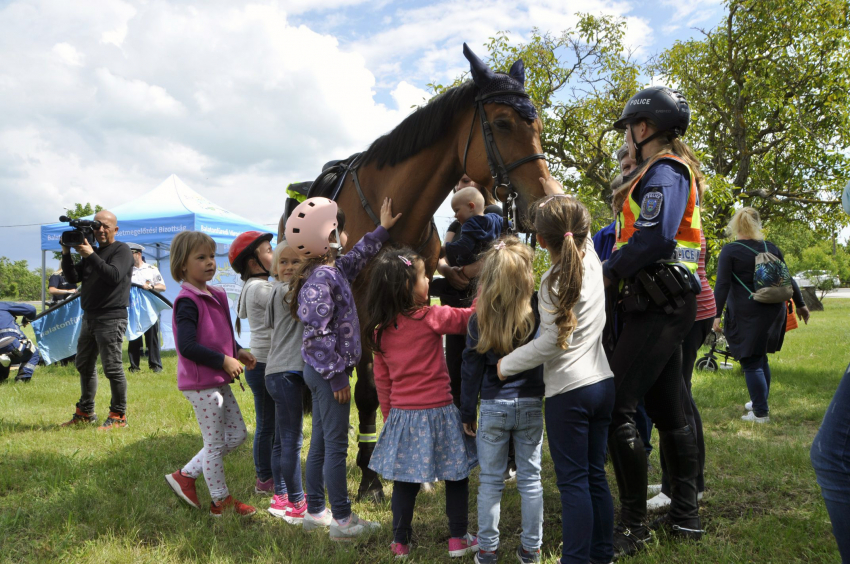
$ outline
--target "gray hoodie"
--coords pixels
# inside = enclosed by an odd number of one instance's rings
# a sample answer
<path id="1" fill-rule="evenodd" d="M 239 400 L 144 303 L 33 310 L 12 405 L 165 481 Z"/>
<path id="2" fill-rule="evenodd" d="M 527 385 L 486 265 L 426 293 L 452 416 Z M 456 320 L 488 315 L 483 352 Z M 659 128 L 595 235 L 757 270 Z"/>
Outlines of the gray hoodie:
<path id="1" fill-rule="evenodd" d="M 288 283 L 274 282 L 265 313 L 265 328 L 271 331 L 271 344 L 266 365 L 266 375 L 287 372 L 302 372 L 304 367 L 301 351 L 304 328 L 300 320 L 293 318 L 290 312 L 289 304 L 283 301 L 289 289 Z"/>
<path id="2" fill-rule="evenodd" d="M 250 327 L 250 350 L 260 364 L 266 362 L 270 345 L 271 331 L 265 327 L 264 321 L 266 308 L 272 288 L 272 282 L 254 276 L 244 283 L 239 303 L 238 318 L 247 319 Z"/>

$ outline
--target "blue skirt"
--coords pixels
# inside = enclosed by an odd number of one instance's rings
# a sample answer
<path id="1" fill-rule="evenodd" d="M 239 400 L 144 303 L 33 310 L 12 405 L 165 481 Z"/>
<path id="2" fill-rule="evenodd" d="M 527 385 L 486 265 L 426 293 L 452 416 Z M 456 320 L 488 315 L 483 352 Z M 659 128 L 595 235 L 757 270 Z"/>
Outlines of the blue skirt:
<path id="1" fill-rule="evenodd" d="M 478 463 L 475 439 L 466 435 L 463 430 L 459 412 L 455 405 L 451 404 L 444 407 L 419 410 L 391 409 L 389 417 L 384 425 L 369 464 L 370 468 L 389 480 L 416 483 L 434 482 L 440 480 L 457 481 L 468 477 L 471 471 Z"/>

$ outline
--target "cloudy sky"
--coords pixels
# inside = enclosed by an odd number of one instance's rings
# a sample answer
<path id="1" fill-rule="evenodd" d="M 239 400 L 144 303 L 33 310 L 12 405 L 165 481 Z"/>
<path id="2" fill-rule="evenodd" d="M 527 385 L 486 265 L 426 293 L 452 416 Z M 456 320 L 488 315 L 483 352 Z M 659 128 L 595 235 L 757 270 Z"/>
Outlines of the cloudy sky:
<path id="1" fill-rule="evenodd" d="M 467 67 L 460 48 L 464 40 L 481 55 L 487 38 L 506 29 L 519 41 L 534 27 L 555 33 L 574 25 L 577 11 L 623 16 L 628 21 L 627 43 L 645 57 L 695 33 L 694 27 L 712 27 L 723 14 L 717 0 L 701 2 L 614 0 L 440 0 L 432 1 L 294 0 L 242 2 L 237 0 L 169 1 L 159 0 L 72 2 L 65 0 L 0 0 L 0 256 L 29 260 L 32 267 L 40 266 L 38 226 L 6 227 L 54 222 L 74 202 L 93 202 L 108 208 L 123 204 L 154 188 L 172 173 L 212 201 L 256 222 L 277 225 L 287 183 L 315 178 L 323 162 L 364 149 L 373 139 L 391 129 L 425 96 L 428 82 L 449 82 Z"/>

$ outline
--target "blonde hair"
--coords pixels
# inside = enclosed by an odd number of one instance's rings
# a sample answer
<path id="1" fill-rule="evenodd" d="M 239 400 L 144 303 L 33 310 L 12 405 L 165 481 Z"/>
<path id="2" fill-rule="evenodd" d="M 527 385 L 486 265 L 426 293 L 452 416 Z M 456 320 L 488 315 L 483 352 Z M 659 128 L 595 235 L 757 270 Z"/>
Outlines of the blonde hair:
<path id="1" fill-rule="evenodd" d="M 727 226 L 727 235 L 732 237 L 760 241 L 764 239 L 760 218 L 758 211 L 751 207 L 743 207 L 735 212 Z"/>
<path id="2" fill-rule="evenodd" d="M 182 231 L 175 236 L 171 243 L 170 250 L 170 270 L 172 278 L 177 282 L 181 282 L 185 280 L 183 270 L 191 254 L 199 247 L 205 247 L 215 254 L 216 248 L 216 242 L 208 235 L 198 231 Z"/>
<path id="3" fill-rule="evenodd" d="M 577 325 L 577 318 L 573 310 L 579 299 L 583 281 L 584 267 L 581 253 L 588 241 L 591 218 L 587 208 L 571 195 L 562 197 L 552 197 L 541 207 L 535 207 L 534 227 L 537 233 L 545 241 L 552 256 L 558 256 L 559 260 L 548 280 L 545 288 L 555 305 L 555 323 L 558 329 L 558 346 L 565 350 L 569 347 L 567 342 Z M 553 288 L 553 280 L 557 280 L 558 288 L 556 292 Z"/>
<path id="4" fill-rule="evenodd" d="M 534 290 L 534 281 L 532 275 L 533 252 L 514 235 L 496 241 L 483 258 L 483 264 L 478 279 L 480 291 L 477 312 L 479 338 L 476 350 L 482 354 L 492 350 L 498 355 L 505 355 L 527 341 L 534 331 L 535 319 L 530 300 Z"/>
<path id="5" fill-rule="evenodd" d="M 280 256 L 285 249 L 290 248 L 286 240 L 282 239 L 275 247 L 273 251 L 271 269 L 271 274 L 276 280 L 280 280 L 278 273 L 278 269 L 280 260 Z"/>

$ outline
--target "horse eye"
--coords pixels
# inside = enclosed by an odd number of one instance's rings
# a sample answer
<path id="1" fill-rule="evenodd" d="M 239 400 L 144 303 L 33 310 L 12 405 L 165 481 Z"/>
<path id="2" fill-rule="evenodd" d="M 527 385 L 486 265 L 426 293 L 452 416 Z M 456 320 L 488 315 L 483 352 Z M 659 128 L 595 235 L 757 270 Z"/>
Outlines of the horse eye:
<path id="1" fill-rule="evenodd" d="M 499 120 L 494 121 L 494 125 L 498 128 L 507 131 L 511 129 L 511 125 L 508 121 L 499 119 Z"/>

